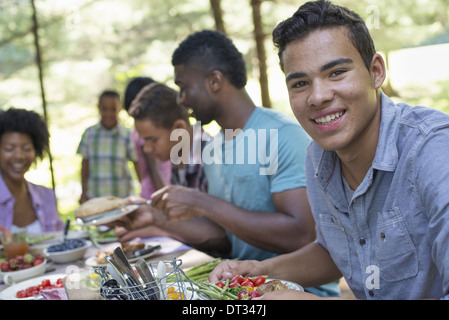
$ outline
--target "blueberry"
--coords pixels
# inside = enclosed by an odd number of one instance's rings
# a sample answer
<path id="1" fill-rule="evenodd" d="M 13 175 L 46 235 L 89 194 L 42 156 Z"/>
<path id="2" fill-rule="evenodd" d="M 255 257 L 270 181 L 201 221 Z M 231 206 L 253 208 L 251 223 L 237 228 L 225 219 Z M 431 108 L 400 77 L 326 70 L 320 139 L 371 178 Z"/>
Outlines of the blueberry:
<path id="1" fill-rule="evenodd" d="M 85 241 L 81 239 L 71 239 L 61 244 L 59 244 L 53 245 L 47 248 L 47 252 L 57 252 L 71 250 L 81 247 L 83 247 L 85 245 Z"/>

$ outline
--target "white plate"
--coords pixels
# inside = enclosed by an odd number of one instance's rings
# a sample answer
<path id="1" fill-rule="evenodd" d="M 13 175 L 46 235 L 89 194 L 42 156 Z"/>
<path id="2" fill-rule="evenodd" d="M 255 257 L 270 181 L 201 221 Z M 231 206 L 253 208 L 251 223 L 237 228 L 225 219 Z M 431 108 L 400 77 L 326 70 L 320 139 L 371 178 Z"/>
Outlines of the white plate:
<path id="1" fill-rule="evenodd" d="M 285 285 L 286 285 L 288 289 L 290 289 L 300 291 L 304 291 L 303 287 L 296 283 L 290 281 L 284 280 L 279 280 Z M 198 292 L 196 295 L 200 300 L 212 300 L 206 294 Z M 266 279 L 265 283 L 266 283 L 272 280 L 278 280 L 280 279 Z M 242 290 L 245 290 L 243 287 Z"/>
<path id="2" fill-rule="evenodd" d="M 118 210 L 113 210 L 110 212 L 102 213 L 95 216 L 90 217 L 89 216 L 89 221 L 85 222 L 80 218 L 79 217 L 76 221 L 80 224 L 86 226 L 96 226 L 103 225 L 116 220 L 136 210 L 139 206 L 139 205 L 132 204 L 128 205 L 127 205 L 122 208 Z"/>
<path id="3" fill-rule="evenodd" d="M 159 251 L 162 249 L 160 248 L 146 254 L 135 257 L 131 257 L 127 260 L 131 263 L 136 262 L 141 259 L 146 259 L 154 255 Z M 97 256 L 93 256 L 86 259 L 85 264 L 91 267 L 98 267 L 102 266 L 104 267 L 110 264 L 108 263 L 102 264 L 98 264 L 97 261 Z M 159 245 L 159 243 L 155 243 L 153 242 L 151 243 L 147 243 L 145 244 L 145 248 L 151 247 L 152 246 Z"/>
<path id="4" fill-rule="evenodd" d="M 35 300 L 42 299 L 41 295 L 36 296 L 27 298 L 17 298 L 16 293 L 21 290 L 23 290 L 31 286 L 35 286 L 41 284 L 42 280 L 49 279 L 51 282 L 51 284 L 55 284 L 58 278 L 62 279 L 67 275 L 63 274 L 57 274 L 53 275 L 46 275 L 26 280 L 13 285 L 1 291 L 0 292 L 0 300 Z"/>

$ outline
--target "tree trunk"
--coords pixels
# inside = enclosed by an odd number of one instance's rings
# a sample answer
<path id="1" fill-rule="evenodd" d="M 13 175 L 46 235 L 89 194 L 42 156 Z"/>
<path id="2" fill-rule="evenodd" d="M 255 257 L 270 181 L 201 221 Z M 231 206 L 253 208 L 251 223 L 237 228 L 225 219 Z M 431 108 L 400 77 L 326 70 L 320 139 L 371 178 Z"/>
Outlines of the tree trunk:
<path id="1" fill-rule="evenodd" d="M 268 78 L 267 74 L 266 55 L 264 43 L 265 37 L 262 21 L 260 9 L 261 4 L 261 0 L 250 0 L 252 9 L 254 29 L 254 34 L 256 45 L 258 62 L 259 70 L 259 78 L 261 93 L 262 104 L 264 107 L 271 108 L 271 102 L 269 92 Z"/>
<path id="2" fill-rule="evenodd" d="M 382 86 L 382 90 L 387 96 L 394 97 L 399 97 L 399 92 L 393 88 L 393 87 L 391 83 L 391 77 L 388 77 L 386 83 L 385 82 Z M 385 55 L 385 62 L 387 73 L 389 70 L 389 52 L 386 52 Z"/>
<path id="3" fill-rule="evenodd" d="M 32 8 L 32 18 L 33 26 L 32 28 L 36 53 L 36 62 L 38 70 L 40 87 L 41 93 L 41 97 L 43 106 L 44 118 L 49 127 L 48 120 L 46 101 L 44 86 L 43 75 L 43 71 L 41 55 L 39 40 L 38 30 L 39 26 L 37 18 L 37 11 L 35 5 L 34 0 L 30 0 Z M 51 175 L 52 185 L 54 192 L 55 190 L 55 184 L 53 167 L 51 151 L 49 146 L 48 154 L 49 158 Z"/>
<path id="4" fill-rule="evenodd" d="M 216 30 L 226 34 L 225 28 L 223 20 L 223 12 L 221 8 L 221 0 L 210 0 L 212 12 L 214 17 L 216 28 Z"/>

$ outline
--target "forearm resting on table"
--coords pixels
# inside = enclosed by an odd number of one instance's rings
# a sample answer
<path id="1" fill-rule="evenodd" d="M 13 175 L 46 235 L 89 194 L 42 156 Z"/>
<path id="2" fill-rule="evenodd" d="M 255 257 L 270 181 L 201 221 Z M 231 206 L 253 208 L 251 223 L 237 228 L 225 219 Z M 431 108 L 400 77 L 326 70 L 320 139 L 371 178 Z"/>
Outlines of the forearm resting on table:
<path id="1" fill-rule="evenodd" d="M 300 284 L 304 287 L 309 287 L 322 285 L 339 279 L 342 275 L 334 263 L 329 254 L 321 245 L 315 242 L 312 242 L 304 247 L 291 253 L 282 255 L 269 259 L 263 261 L 264 269 L 268 271 L 268 276 L 271 278 L 283 279 L 293 281 Z"/>

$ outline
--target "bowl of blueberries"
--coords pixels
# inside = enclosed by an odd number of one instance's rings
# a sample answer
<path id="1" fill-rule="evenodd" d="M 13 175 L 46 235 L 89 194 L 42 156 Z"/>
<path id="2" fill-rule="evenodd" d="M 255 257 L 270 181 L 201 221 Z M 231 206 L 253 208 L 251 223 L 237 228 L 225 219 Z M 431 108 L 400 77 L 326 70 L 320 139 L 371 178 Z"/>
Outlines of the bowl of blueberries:
<path id="1" fill-rule="evenodd" d="M 72 262 L 81 259 L 92 244 L 90 241 L 81 239 L 69 239 L 59 244 L 55 244 L 45 248 L 43 252 L 45 256 L 52 260 L 53 262 L 62 264 Z"/>

